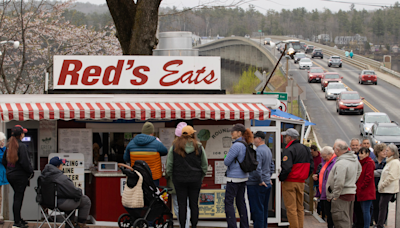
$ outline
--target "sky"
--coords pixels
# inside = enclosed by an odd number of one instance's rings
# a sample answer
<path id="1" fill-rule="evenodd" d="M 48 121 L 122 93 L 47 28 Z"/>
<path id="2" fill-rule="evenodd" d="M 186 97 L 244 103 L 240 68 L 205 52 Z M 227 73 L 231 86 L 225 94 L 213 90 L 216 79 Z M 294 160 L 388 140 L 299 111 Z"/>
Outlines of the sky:
<path id="1" fill-rule="evenodd" d="M 277 11 L 281 11 L 281 9 L 292 9 L 296 8 L 303 7 L 310 11 L 313 9 L 317 9 L 322 12 L 324 8 L 329 8 L 330 10 L 335 12 L 341 9 L 346 11 L 350 9 L 350 4 L 355 2 L 355 9 L 360 10 L 364 9 L 369 10 L 374 10 L 378 9 L 383 5 L 389 6 L 394 4 L 395 0 L 242 0 L 242 1 L 247 3 L 242 4 L 239 6 L 245 9 L 249 8 L 250 4 L 254 6 L 256 10 L 260 11 L 261 13 L 265 13 L 267 10 L 272 9 Z M 184 7 L 194 7 L 202 4 L 206 4 L 212 2 L 218 2 L 217 5 L 228 5 L 232 2 L 237 2 L 241 0 L 239 0 L 162 0 L 161 7 L 171 7 L 175 6 L 179 9 L 182 9 Z M 89 2 L 93 4 L 102 4 L 106 3 L 106 0 L 77 0 L 77 2 Z"/>

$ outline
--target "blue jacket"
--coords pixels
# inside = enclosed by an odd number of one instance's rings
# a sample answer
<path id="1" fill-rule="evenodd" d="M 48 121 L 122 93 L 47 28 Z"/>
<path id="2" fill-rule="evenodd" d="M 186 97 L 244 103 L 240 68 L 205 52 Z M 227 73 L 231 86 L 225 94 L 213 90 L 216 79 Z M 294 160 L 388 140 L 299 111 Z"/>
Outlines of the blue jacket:
<path id="1" fill-rule="evenodd" d="M 244 144 L 237 141 L 241 141 L 245 139 L 241 137 L 236 140 L 233 143 L 224 161 L 225 166 L 227 166 L 227 177 L 234 178 L 248 178 L 248 173 L 245 173 L 240 167 L 240 162 L 243 162 L 245 156 L 246 150 L 246 148 Z M 239 162 L 236 161 L 236 157 L 237 158 Z"/>
<path id="2" fill-rule="evenodd" d="M 0 162 L 0 182 L 0 186 L 4 185 L 9 184 L 7 179 L 6 176 L 6 170 L 3 164 Z M 0 161 L 1 161 L 2 161 L 4 153 L 6 149 L 6 147 L 2 147 L 4 148 L 0 148 Z"/>
<path id="3" fill-rule="evenodd" d="M 133 151 L 144 151 L 159 152 L 161 156 L 163 156 L 167 155 L 168 151 L 166 147 L 159 141 L 158 141 L 156 137 L 144 134 L 139 134 L 132 139 L 127 146 L 124 155 L 124 161 L 130 163 L 130 152 Z"/>
<path id="4" fill-rule="evenodd" d="M 249 178 L 246 184 L 249 185 L 258 185 L 263 182 L 267 184 L 270 183 L 271 177 L 275 170 L 275 166 L 272 160 L 272 154 L 270 150 L 267 146 L 267 145 L 263 144 L 256 148 L 257 158 L 258 164 L 257 169 L 249 174 Z"/>

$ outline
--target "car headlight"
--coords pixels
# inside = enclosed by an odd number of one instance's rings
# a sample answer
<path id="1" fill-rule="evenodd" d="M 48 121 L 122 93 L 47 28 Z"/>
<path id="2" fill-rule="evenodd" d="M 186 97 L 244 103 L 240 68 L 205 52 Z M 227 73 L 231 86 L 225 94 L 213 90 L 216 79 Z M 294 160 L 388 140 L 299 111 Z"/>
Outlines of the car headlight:
<path id="1" fill-rule="evenodd" d="M 341 105 L 345 104 L 343 102 L 339 102 L 340 106 Z"/>
<path id="2" fill-rule="evenodd" d="M 312 74 L 308 75 L 312 77 L 313 75 Z"/>
<path id="3" fill-rule="evenodd" d="M 363 103 L 364 102 L 360 102 L 359 105 L 362 105 Z"/>
<path id="4" fill-rule="evenodd" d="M 375 139 L 374 142 L 375 140 L 375 144 L 379 144 L 381 142 Z"/>
<path id="5" fill-rule="evenodd" d="M 328 81 L 323 82 L 326 83 L 328 83 Z"/>
<path id="6" fill-rule="evenodd" d="M 371 129 L 369 127 L 365 127 L 365 131 L 369 131 Z"/>
<path id="7" fill-rule="evenodd" d="M 332 95 L 332 93 L 328 93 L 328 95 Z"/>

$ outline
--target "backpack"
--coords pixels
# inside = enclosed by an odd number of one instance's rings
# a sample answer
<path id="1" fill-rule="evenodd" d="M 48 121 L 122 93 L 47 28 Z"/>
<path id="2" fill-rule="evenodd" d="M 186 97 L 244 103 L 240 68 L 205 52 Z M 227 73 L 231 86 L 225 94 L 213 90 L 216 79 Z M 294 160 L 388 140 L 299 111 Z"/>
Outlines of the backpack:
<path id="1" fill-rule="evenodd" d="M 246 151 L 244 159 L 241 163 L 239 163 L 242 170 L 243 171 L 246 173 L 252 172 L 253 171 L 257 169 L 258 164 L 256 152 L 253 148 L 251 144 L 248 144 L 244 141 L 237 141 L 244 144 L 246 148 Z M 239 162 L 237 158 L 235 158 L 237 162 L 238 161 Z"/>

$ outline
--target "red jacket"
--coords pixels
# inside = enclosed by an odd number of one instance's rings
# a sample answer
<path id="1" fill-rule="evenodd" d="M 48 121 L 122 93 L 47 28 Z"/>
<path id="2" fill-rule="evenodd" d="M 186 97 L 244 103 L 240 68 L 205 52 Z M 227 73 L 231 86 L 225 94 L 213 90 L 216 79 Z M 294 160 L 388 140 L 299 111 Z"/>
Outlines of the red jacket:
<path id="1" fill-rule="evenodd" d="M 359 161 L 362 167 L 362 171 L 360 176 L 356 184 L 357 186 L 356 194 L 357 196 L 357 201 L 361 201 L 374 200 L 376 199 L 376 193 L 374 179 L 375 162 L 369 157 L 368 157 L 364 159 Z"/>

